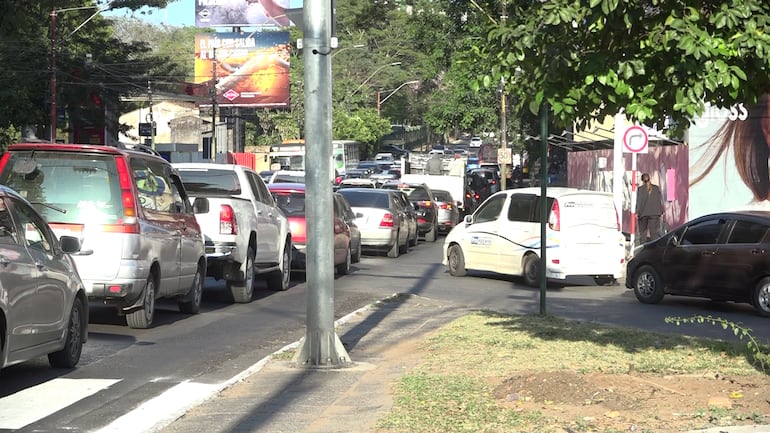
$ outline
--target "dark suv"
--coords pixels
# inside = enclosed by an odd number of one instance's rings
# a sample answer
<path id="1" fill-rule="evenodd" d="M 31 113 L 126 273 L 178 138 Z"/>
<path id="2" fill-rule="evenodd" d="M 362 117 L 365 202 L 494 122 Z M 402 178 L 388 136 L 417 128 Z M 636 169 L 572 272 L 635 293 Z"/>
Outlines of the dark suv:
<path id="1" fill-rule="evenodd" d="M 149 328 L 153 323 L 156 301 L 161 298 L 169 298 L 177 301 L 180 311 L 191 314 L 199 313 L 206 266 L 203 236 L 185 189 L 176 169 L 151 149 L 141 146 L 133 149 L 99 145 L 35 143 L 11 144 L 0 160 L 0 182 L 14 189 L 29 200 L 47 221 L 57 236 L 67 235 L 80 239 L 81 249 L 72 255 L 85 286 L 88 300 L 114 306 L 131 328 Z"/>
<path id="2" fill-rule="evenodd" d="M 435 242 L 437 237 L 438 228 L 437 213 L 437 206 L 434 198 L 435 196 L 429 187 L 424 184 L 396 182 L 388 182 L 381 187 L 384 189 L 397 189 L 405 192 L 409 199 L 416 209 L 418 222 L 418 234 L 428 242 Z"/>

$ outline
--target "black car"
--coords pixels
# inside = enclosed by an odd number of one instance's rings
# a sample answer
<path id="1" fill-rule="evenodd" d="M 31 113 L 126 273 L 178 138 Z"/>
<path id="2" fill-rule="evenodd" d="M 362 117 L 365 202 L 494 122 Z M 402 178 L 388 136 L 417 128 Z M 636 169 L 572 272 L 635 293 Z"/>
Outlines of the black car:
<path id="1" fill-rule="evenodd" d="M 770 211 L 743 211 L 712 214 L 697 218 L 656 239 L 637 248 L 633 257 L 627 264 L 626 287 L 633 289 L 638 301 L 645 303 L 659 303 L 666 294 L 707 298 L 717 301 L 730 301 L 752 304 L 761 315 L 770 317 Z"/>
<path id="2" fill-rule="evenodd" d="M 410 201 L 416 209 L 418 221 L 418 235 L 428 242 L 435 242 L 437 237 L 438 228 L 437 209 L 437 205 L 434 198 L 435 196 L 431 190 L 427 185 L 420 183 L 407 183 L 395 181 L 397 182 L 388 182 L 381 186 L 382 189 L 397 189 L 406 193 Z"/>

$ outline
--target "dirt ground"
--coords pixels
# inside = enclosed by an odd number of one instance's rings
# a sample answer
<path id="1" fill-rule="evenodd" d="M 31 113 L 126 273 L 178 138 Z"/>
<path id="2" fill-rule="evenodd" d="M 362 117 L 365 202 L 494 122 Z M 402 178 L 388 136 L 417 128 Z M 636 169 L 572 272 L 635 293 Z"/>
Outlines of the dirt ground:
<path id="1" fill-rule="evenodd" d="M 758 376 L 734 378 L 712 375 L 654 375 L 633 373 L 625 374 L 582 374 L 566 371 L 526 372 L 512 377 L 496 379 L 494 394 L 503 405 L 522 411 L 537 411 L 554 420 L 553 425 L 559 426 L 565 431 L 632 431 L 677 432 L 717 426 L 734 425 L 770 424 L 770 376 Z"/>

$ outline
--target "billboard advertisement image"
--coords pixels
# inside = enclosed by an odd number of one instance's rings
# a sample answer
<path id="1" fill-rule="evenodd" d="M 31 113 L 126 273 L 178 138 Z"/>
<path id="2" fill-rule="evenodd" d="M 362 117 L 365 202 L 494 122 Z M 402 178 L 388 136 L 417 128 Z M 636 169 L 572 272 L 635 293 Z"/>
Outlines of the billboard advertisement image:
<path id="1" fill-rule="evenodd" d="M 288 107 L 290 102 L 290 82 L 289 59 L 290 49 L 288 32 L 260 32 L 251 34 L 233 33 L 212 33 L 195 35 L 195 82 L 212 84 L 216 80 L 216 97 L 211 90 L 211 103 L 202 102 L 202 106 L 211 105 L 215 97 L 217 104 L 233 106 L 256 107 Z"/>
<path id="2" fill-rule="evenodd" d="M 293 24 L 285 11 L 293 9 L 301 9 L 303 5 L 303 0 L 196 0 L 195 17 L 196 27 L 211 27 L 222 26 L 237 27 L 264 26 L 285 27 Z"/>
<path id="3" fill-rule="evenodd" d="M 757 105 L 738 104 L 729 108 L 709 107 L 703 115 L 695 119 L 689 130 L 690 192 L 690 219 L 712 212 L 753 209 L 770 210 L 770 179 L 768 167 L 768 160 L 770 153 L 767 136 L 764 131 L 770 131 L 770 124 L 767 117 L 770 95 L 761 96 Z"/>

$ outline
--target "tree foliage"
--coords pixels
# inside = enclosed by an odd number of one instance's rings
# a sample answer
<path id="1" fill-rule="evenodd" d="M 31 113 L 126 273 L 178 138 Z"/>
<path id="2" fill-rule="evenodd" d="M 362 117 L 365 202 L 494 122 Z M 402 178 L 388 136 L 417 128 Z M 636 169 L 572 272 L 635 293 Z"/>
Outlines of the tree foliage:
<path id="1" fill-rule="evenodd" d="M 582 130 L 590 121 L 623 111 L 629 119 L 648 125 L 663 125 L 673 121 L 672 135 L 689 126 L 692 117 L 703 113 L 706 102 L 722 108 L 739 103 L 752 103 L 768 89 L 768 68 L 770 60 L 770 3 L 763 0 L 678 0 L 552 0 L 548 2 L 517 0 L 507 2 L 508 20 L 489 21 L 487 38 L 476 45 L 468 59 L 492 65 L 491 69 L 478 80 L 477 85 L 494 86 L 503 76 L 508 92 L 517 94 L 519 103 L 536 113 L 542 103 L 547 103 L 553 116 L 564 126 L 575 124 Z"/>

